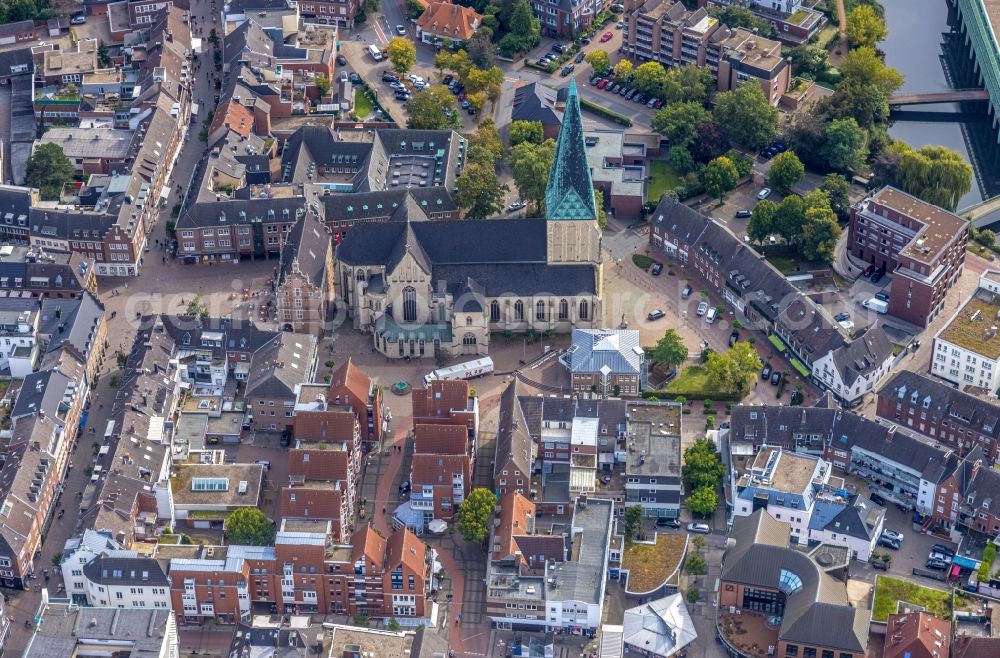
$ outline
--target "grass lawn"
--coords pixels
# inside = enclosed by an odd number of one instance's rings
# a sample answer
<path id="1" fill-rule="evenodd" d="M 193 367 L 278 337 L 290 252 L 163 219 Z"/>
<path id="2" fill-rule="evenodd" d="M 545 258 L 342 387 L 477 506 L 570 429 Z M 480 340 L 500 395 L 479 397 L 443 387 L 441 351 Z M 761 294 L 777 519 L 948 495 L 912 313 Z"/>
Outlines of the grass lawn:
<path id="1" fill-rule="evenodd" d="M 622 559 L 622 569 L 629 571 L 628 588 L 630 592 L 648 592 L 661 585 L 678 569 L 686 541 L 686 535 L 670 535 L 658 534 L 655 544 L 629 542 L 626 546 Z"/>
<path id="2" fill-rule="evenodd" d="M 373 113 L 374 109 L 372 101 L 364 92 L 361 88 L 355 90 L 354 100 L 355 104 L 354 112 L 358 117 L 362 119 L 366 118 Z"/>
<path id="3" fill-rule="evenodd" d="M 650 162 L 650 175 L 652 180 L 647 184 L 647 201 L 652 202 L 658 202 L 662 194 L 683 184 L 681 178 L 669 165 L 665 160 L 655 160 Z"/>
<path id="4" fill-rule="evenodd" d="M 926 608 L 928 612 L 945 620 L 950 620 L 952 610 L 950 593 L 946 591 L 922 586 L 907 580 L 887 576 L 879 575 L 876 581 L 872 615 L 872 621 L 886 621 L 889 615 L 895 613 L 898 601 L 906 601 Z"/>
<path id="5" fill-rule="evenodd" d="M 779 270 L 783 274 L 787 276 L 793 274 L 795 271 L 796 262 L 793 258 L 777 256 L 770 256 L 766 259 Z"/>
<path id="6" fill-rule="evenodd" d="M 724 395 L 710 384 L 706 369 L 695 365 L 684 368 L 668 385 L 665 390 L 669 393 L 675 393 L 679 395 L 695 395 L 700 394 L 711 399 L 718 399 L 719 395 Z"/>

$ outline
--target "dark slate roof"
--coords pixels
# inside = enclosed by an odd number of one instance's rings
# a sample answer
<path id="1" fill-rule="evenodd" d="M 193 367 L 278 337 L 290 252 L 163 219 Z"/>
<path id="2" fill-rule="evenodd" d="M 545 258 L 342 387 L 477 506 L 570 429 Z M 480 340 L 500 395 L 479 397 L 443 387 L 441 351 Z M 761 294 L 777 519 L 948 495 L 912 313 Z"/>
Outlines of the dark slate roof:
<path id="1" fill-rule="evenodd" d="M 169 587 L 169 583 L 157 560 L 152 558 L 111 557 L 106 554 L 100 554 L 83 567 L 83 573 L 92 582 L 102 585 L 114 587 L 130 586 Z"/>
<path id="2" fill-rule="evenodd" d="M 42 301 L 39 332 L 52 335 L 48 348 L 49 352 L 58 350 L 66 340 L 84 357 L 90 353 L 100 322 L 104 315 L 104 308 L 100 301 L 86 290 L 79 299 L 46 299 Z"/>
<path id="3" fill-rule="evenodd" d="M 833 358 L 834 363 L 846 385 L 851 386 L 860 377 L 878 370 L 892 354 L 893 345 L 881 326 L 874 326 L 863 330 L 844 346 L 834 351 Z"/>
<path id="4" fill-rule="evenodd" d="M 402 220 L 419 221 L 428 219 L 435 213 L 455 213 L 458 209 L 450 193 L 444 187 L 430 187 L 426 188 L 396 189 L 346 194 L 324 194 L 320 198 L 323 204 L 324 221 L 331 222 L 364 221 L 398 221 Z"/>
<path id="5" fill-rule="evenodd" d="M 787 594 L 785 612 L 778 635 L 785 641 L 808 642 L 813 645 L 863 652 L 867 644 L 868 625 L 863 612 L 849 606 L 845 585 L 824 572 L 811 557 L 788 546 L 790 534 L 788 525 L 774 519 L 764 510 L 758 510 L 747 517 L 738 517 L 734 520 L 722 566 L 721 580 L 757 587 L 772 589 L 778 588 L 782 571 L 793 572 L 803 583 L 800 590 Z"/>
<path id="6" fill-rule="evenodd" d="M 562 124 L 557 141 L 553 167 L 549 175 L 545 196 L 547 218 L 555 220 L 596 220 L 597 216 L 590 168 L 588 163 L 582 117 L 575 80 L 571 80 L 569 86 Z"/>
<path id="7" fill-rule="evenodd" d="M 467 279 L 472 278 L 481 288 L 487 297 L 515 296 L 522 297 L 527 295 L 544 294 L 572 296 L 597 293 L 597 283 L 595 270 L 591 265 L 515 263 L 499 263 L 493 264 L 434 266 L 432 274 L 434 282 L 446 281 L 449 291 L 457 299 L 464 290 Z"/>
<path id="8" fill-rule="evenodd" d="M 918 373 L 900 369 L 892 377 L 878 392 L 880 397 L 890 399 L 906 397 L 909 405 L 909 399 L 916 393 L 917 403 L 922 406 L 926 404 L 931 415 L 947 419 L 951 422 L 958 422 L 966 427 L 995 440 L 1000 440 L 1000 407 L 990 401 L 973 396 Z"/>
<path id="9" fill-rule="evenodd" d="M 116 222 L 116 215 L 90 212 L 57 210 L 32 207 L 30 211 L 28 225 L 32 234 L 44 237 L 48 236 L 64 239 L 77 239 L 83 237 L 99 241 Z"/>
<path id="10" fill-rule="evenodd" d="M 519 87 L 515 91 L 512 107 L 511 121 L 539 121 L 543 126 L 550 125 L 557 126 L 561 124 L 560 116 L 553 108 L 556 98 L 556 92 L 536 82 Z"/>
<path id="11" fill-rule="evenodd" d="M 282 250 L 280 261 L 280 270 L 282 281 L 291 271 L 296 270 L 307 277 L 312 285 L 320 285 L 323 279 L 328 253 L 331 248 L 331 242 L 329 232 L 313 213 L 309 212 L 293 227 Z"/>
<path id="12" fill-rule="evenodd" d="M 247 396 L 278 399 L 285 398 L 294 398 L 294 389 L 297 384 L 309 382 L 308 373 L 312 365 L 311 360 L 314 355 L 316 339 L 312 335 L 284 332 L 255 353 L 251 360 L 249 378 L 247 384 Z"/>
<path id="13" fill-rule="evenodd" d="M 455 221 L 443 220 L 412 223 L 412 231 L 434 265 L 517 263 L 546 263 L 546 221 L 538 219 L 495 219 L 487 221 Z M 337 259 L 353 265 L 380 265 L 388 262 L 401 236 L 407 229 L 406 223 L 371 222 L 355 225 L 337 248 Z"/>
<path id="14" fill-rule="evenodd" d="M 22 49 L 4 51 L 0 53 L 0 78 L 31 74 L 33 70 L 33 60 L 30 46 Z"/>
<path id="15" fill-rule="evenodd" d="M 40 411 L 44 411 L 48 417 L 57 418 L 70 380 L 67 376 L 55 369 L 48 369 L 34 372 L 25 377 L 16 399 L 10 416 L 15 420 L 21 417 L 36 415 Z"/>
<path id="16" fill-rule="evenodd" d="M 251 19 L 247 19 L 234 30 L 225 36 L 222 43 L 223 63 L 232 66 L 239 60 L 255 66 L 269 66 L 273 59 L 273 41 L 264 31 L 258 23 Z"/>
<path id="17" fill-rule="evenodd" d="M 221 225 L 246 224 L 258 219 L 266 223 L 273 222 L 293 222 L 305 209 L 307 200 L 303 197 L 292 197 L 290 198 L 263 198 L 215 201 L 193 204 L 178 220 L 176 229 L 211 227 Z"/>
<path id="18" fill-rule="evenodd" d="M 423 272 L 430 274 L 432 269 L 432 264 L 420 241 L 415 234 L 412 223 L 408 222 L 398 224 L 402 228 L 386 262 L 387 271 L 391 272 L 402 260 L 406 255 L 410 255 Z"/>
<path id="19" fill-rule="evenodd" d="M 825 529 L 839 534 L 846 535 L 860 539 L 869 543 L 878 527 L 878 523 L 884 515 L 884 509 L 873 502 L 860 496 L 856 495 L 854 500 L 843 506 L 840 512 L 825 525 Z"/>
<path id="20" fill-rule="evenodd" d="M 512 378 L 511 382 L 501 394 L 494 466 L 494 477 L 498 476 L 510 461 L 525 475 L 530 473 L 532 465 L 531 455 L 533 442 L 522 414 L 520 406 L 517 402 L 517 378 Z"/>

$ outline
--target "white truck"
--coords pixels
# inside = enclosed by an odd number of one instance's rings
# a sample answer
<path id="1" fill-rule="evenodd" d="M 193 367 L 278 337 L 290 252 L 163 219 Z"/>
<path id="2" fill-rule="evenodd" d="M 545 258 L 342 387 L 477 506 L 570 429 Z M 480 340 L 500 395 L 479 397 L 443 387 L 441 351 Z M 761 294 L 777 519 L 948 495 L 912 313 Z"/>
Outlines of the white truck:
<path id="1" fill-rule="evenodd" d="M 474 378 L 492 373 L 494 369 L 494 365 L 491 357 L 482 357 L 474 360 L 435 370 L 424 377 L 425 385 L 435 380 L 461 380 Z"/>
<path id="2" fill-rule="evenodd" d="M 873 297 L 864 301 L 862 305 L 866 308 L 874 311 L 880 314 L 886 314 L 888 310 L 888 304 L 886 301 Z"/>

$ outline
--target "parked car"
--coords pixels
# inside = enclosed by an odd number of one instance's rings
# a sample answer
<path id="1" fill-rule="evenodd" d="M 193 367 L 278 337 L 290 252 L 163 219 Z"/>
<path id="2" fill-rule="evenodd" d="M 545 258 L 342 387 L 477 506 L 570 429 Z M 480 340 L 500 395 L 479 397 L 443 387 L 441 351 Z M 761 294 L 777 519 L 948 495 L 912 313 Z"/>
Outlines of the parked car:
<path id="1" fill-rule="evenodd" d="M 71 25 L 80 25 L 85 23 L 87 17 L 84 15 L 79 15 L 71 18 Z"/>
<path id="2" fill-rule="evenodd" d="M 885 273 L 885 269 L 879 266 L 872 275 L 870 279 L 872 283 L 877 283 L 884 277 Z"/>
<path id="3" fill-rule="evenodd" d="M 609 31 L 601 35 L 600 42 L 605 43 L 609 41 L 614 37 L 613 32 Z"/>
<path id="4" fill-rule="evenodd" d="M 939 560 L 945 562 L 949 562 L 954 556 L 949 556 L 942 553 L 932 552 L 928 556 L 928 560 Z"/>
<path id="5" fill-rule="evenodd" d="M 772 368 L 769 363 L 765 363 L 761 372 L 761 378 L 766 380 L 771 376 Z"/>
<path id="6" fill-rule="evenodd" d="M 666 102 L 662 99 L 657 99 L 654 106 L 654 109 L 658 109 L 662 108 L 665 103 Z"/>
<path id="7" fill-rule="evenodd" d="M 780 382 L 782 374 L 779 370 L 774 370 L 771 375 L 770 381 L 772 385 L 777 386 Z"/>
<path id="8" fill-rule="evenodd" d="M 523 201 L 519 200 L 514 200 L 507 208 L 507 212 L 514 212 L 521 209 L 527 205 Z"/>
<path id="9" fill-rule="evenodd" d="M 576 64 L 578 64 L 584 61 L 586 55 L 587 54 L 581 51 L 577 55 L 574 60 Z"/>
<path id="10" fill-rule="evenodd" d="M 834 320 L 838 322 L 844 321 L 850 319 L 850 314 L 846 312 L 842 312 L 834 315 Z"/>
<path id="11" fill-rule="evenodd" d="M 748 218 L 752 216 L 752 211 L 745 209 L 739 209 L 735 214 L 735 218 Z"/>
<path id="12" fill-rule="evenodd" d="M 401 24 L 396 24 L 395 29 L 396 33 L 400 36 L 406 36 L 407 32 L 406 28 L 405 26 Z"/>
<path id="13" fill-rule="evenodd" d="M 349 75 L 349 78 L 352 85 L 359 85 L 363 83 L 362 79 L 358 73 L 352 71 Z"/>
<path id="14" fill-rule="evenodd" d="M 646 104 L 648 108 L 653 108 L 657 102 L 657 99 L 653 98 L 652 98 L 648 100 Z"/>
<path id="15" fill-rule="evenodd" d="M 874 298 L 884 301 L 888 302 L 889 300 L 889 294 L 883 291 L 879 291 L 874 294 Z"/>
<path id="16" fill-rule="evenodd" d="M 689 298 L 692 292 L 692 288 L 690 285 L 686 285 L 684 289 L 682 291 L 681 297 L 685 300 Z"/>
<path id="17" fill-rule="evenodd" d="M 628 91 L 624 96 L 626 100 L 632 100 L 634 96 L 638 93 L 636 89 L 634 88 Z"/>
<path id="18" fill-rule="evenodd" d="M 765 187 L 758 192 L 757 197 L 760 201 L 768 198 L 772 192 L 770 188 Z"/>
<path id="19" fill-rule="evenodd" d="M 687 531 L 690 532 L 704 534 L 709 534 L 711 531 L 710 527 L 706 524 L 702 523 L 689 523 L 687 526 Z"/>
<path id="20" fill-rule="evenodd" d="M 560 44 L 554 44 L 551 49 L 553 51 L 557 53 L 562 54 L 565 52 L 566 48 L 564 45 Z"/>
<path id="21" fill-rule="evenodd" d="M 624 97 L 627 94 L 631 91 L 632 91 L 632 87 L 626 84 L 621 87 L 619 91 L 619 95 Z"/>
<path id="22" fill-rule="evenodd" d="M 931 550 L 934 552 L 943 554 L 949 557 L 954 557 L 955 553 L 954 549 L 944 545 L 940 544 L 934 544 Z"/>
<path id="23" fill-rule="evenodd" d="M 395 93 L 395 97 L 396 99 L 404 102 L 410 100 L 411 96 L 409 92 L 402 90 L 397 90 Z"/>
<path id="24" fill-rule="evenodd" d="M 885 506 L 886 502 L 883 497 L 876 493 L 871 493 L 868 498 L 873 502 L 881 506 Z"/>
<path id="25" fill-rule="evenodd" d="M 739 332 L 734 330 L 731 334 L 729 338 L 729 347 L 733 347 L 739 338 Z"/>
<path id="26" fill-rule="evenodd" d="M 662 271 L 663 267 L 662 263 L 658 262 L 654 262 L 651 268 L 651 274 L 654 276 L 659 276 Z"/>
<path id="27" fill-rule="evenodd" d="M 603 89 L 613 80 L 609 79 L 602 79 L 595 85 L 599 89 Z"/>
<path id="28" fill-rule="evenodd" d="M 388 72 L 384 72 L 381 78 L 383 82 L 399 82 L 399 78 L 395 75 Z"/>
<path id="29" fill-rule="evenodd" d="M 575 65 L 571 64 L 562 69 L 561 74 L 562 77 L 566 77 L 573 73 L 575 69 Z"/>
<path id="30" fill-rule="evenodd" d="M 336 61 L 337 65 L 342 66 L 346 66 L 348 62 L 347 61 L 346 57 L 343 55 L 339 55 L 336 57 Z"/>
<path id="31" fill-rule="evenodd" d="M 706 314 L 708 310 L 709 306 L 706 301 L 701 301 L 698 305 L 696 312 L 697 316 L 702 316 Z"/>
<path id="32" fill-rule="evenodd" d="M 650 312 L 647 316 L 647 320 L 654 321 L 659 319 L 665 317 L 665 312 L 659 309 Z"/>
<path id="33" fill-rule="evenodd" d="M 413 74 L 409 74 L 411 75 L 407 75 L 406 79 L 413 83 L 422 82 L 425 80 L 420 76 Z"/>
<path id="34" fill-rule="evenodd" d="M 591 78 L 590 83 L 592 86 L 596 86 L 602 79 L 603 81 L 603 77 L 599 75 L 596 75 Z"/>
<path id="35" fill-rule="evenodd" d="M 668 518 L 662 517 L 657 519 L 655 523 L 656 527 L 669 528 L 679 529 L 681 525 L 680 521 L 674 518 Z"/>
<path id="36" fill-rule="evenodd" d="M 348 81 L 349 77 L 348 72 L 346 71 L 341 71 L 340 76 L 340 82 L 344 82 Z"/>
<path id="37" fill-rule="evenodd" d="M 945 561 L 937 559 L 929 559 L 925 564 L 925 568 L 938 571 L 944 571 L 948 569 L 949 563 Z"/>
<path id="38" fill-rule="evenodd" d="M 904 539 L 904 534 L 898 531 L 891 529 L 883 529 L 882 536 L 890 538 L 898 542 L 902 542 Z"/>
<path id="39" fill-rule="evenodd" d="M 399 494 L 408 493 L 411 489 L 411 484 L 409 480 L 404 480 L 406 481 L 401 482 L 399 486 Z"/>
<path id="40" fill-rule="evenodd" d="M 289 447 L 291 442 L 292 436 L 292 432 L 286 430 L 282 432 L 280 439 L 280 447 Z"/>
<path id="41" fill-rule="evenodd" d="M 879 539 L 877 543 L 882 546 L 889 548 L 893 550 L 900 550 L 900 543 L 897 541 L 889 537 L 883 535 Z"/>

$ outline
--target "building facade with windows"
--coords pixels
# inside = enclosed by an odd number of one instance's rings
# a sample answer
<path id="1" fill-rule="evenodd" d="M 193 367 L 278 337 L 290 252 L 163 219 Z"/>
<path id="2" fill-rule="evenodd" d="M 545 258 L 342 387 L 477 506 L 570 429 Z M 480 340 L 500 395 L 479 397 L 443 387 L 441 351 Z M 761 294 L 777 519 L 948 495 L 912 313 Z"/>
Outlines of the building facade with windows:
<path id="1" fill-rule="evenodd" d="M 988 270 L 981 274 L 978 288 L 967 301 L 937 333 L 934 338 L 931 374 L 953 383 L 961 389 L 969 389 L 993 394 L 1000 390 L 1000 319 L 1000 271 Z"/>

